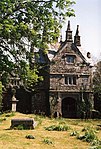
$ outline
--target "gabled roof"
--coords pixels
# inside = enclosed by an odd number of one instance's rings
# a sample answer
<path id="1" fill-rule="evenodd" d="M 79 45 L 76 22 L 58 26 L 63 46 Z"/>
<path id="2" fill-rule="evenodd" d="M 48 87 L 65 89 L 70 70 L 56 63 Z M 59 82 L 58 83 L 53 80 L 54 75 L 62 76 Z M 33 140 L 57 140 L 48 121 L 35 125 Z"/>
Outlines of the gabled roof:
<path id="1" fill-rule="evenodd" d="M 91 66 L 93 67 L 94 65 L 93 59 L 92 58 L 88 58 L 87 55 L 87 53 L 90 53 L 85 51 L 86 50 L 83 50 L 81 46 L 77 46 L 77 47 L 84 57 L 86 61 L 86 63 L 87 63 Z"/>
<path id="2" fill-rule="evenodd" d="M 87 63 L 87 61 L 85 57 L 82 52 L 84 50 L 81 51 L 73 42 L 72 47 L 72 48 L 78 55 L 79 53 L 79 55 L 84 62 Z"/>
<path id="3" fill-rule="evenodd" d="M 85 64 L 86 63 L 90 65 L 90 66 L 94 66 L 92 59 L 89 57 L 88 59 L 87 54 L 88 53 L 84 51 L 81 46 L 79 32 L 79 25 L 77 25 L 76 33 L 74 37 L 74 41 L 73 43 L 72 36 L 72 32 L 70 28 L 70 21 L 68 21 L 68 23 L 66 33 L 66 38 L 64 42 L 63 43 L 61 39 L 61 43 L 59 47 L 55 46 L 54 47 L 50 46 L 49 48 L 48 57 L 51 62 L 55 57 L 56 57 L 59 52 L 63 50 L 67 47 L 69 46 L 76 54 L 78 54 Z M 56 43 L 58 46 L 59 44 L 58 42 L 58 44 Z"/>
<path id="4" fill-rule="evenodd" d="M 94 66 L 92 59 L 87 57 L 87 52 L 83 50 L 81 46 L 76 46 L 73 42 L 71 45 L 71 49 L 77 54 L 78 54 L 83 61 L 84 63 L 88 63 L 90 66 Z M 68 47 L 68 41 L 67 43 L 66 41 L 62 43 L 58 49 L 56 48 L 57 49 L 53 48 L 50 47 L 48 55 L 49 60 L 51 61 L 55 58 L 58 53 L 66 48 L 67 45 Z"/>

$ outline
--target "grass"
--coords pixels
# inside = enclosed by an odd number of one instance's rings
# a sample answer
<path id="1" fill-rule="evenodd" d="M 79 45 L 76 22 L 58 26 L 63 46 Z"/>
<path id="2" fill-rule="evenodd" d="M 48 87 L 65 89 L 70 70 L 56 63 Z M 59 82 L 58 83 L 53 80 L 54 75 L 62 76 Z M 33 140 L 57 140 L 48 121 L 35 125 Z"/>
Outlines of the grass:
<path id="1" fill-rule="evenodd" d="M 97 127 L 100 123 L 101 125 L 101 120 L 91 120 L 83 121 L 79 119 L 62 119 L 64 118 L 59 119 L 49 118 L 36 115 L 32 114 L 28 115 L 19 113 L 6 113 L 1 115 L 0 116 L 0 120 L 1 118 L 0 125 L 0 149 L 34 149 L 32 148 L 39 149 L 86 149 L 92 149 L 90 148 L 98 149 L 96 148 L 101 149 L 99 142 L 101 139 L 101 129 Z M 11 120 L 13 118 L 34 118 L 35 122 L 36 120 L 37 125 L 34 130 L 10 130 Z M 81 140 L 77 138 L 77 137 L 78 133 L 80 137 L 82 134 L 84 137 L 84 141 L 82 138 Z M 92 139 L 94 141 L 90 142 L 88 141 L 88 139 Z M 51 131 L 48 131 L 48 128 L 51 128 Z M 99 141 L 95 139 L 97 138 L 100 140 Z M 47 130 L 45 129 L 46 127 L 47 129 Z M 34 140 L 33 138 L 34 136 Z"/>

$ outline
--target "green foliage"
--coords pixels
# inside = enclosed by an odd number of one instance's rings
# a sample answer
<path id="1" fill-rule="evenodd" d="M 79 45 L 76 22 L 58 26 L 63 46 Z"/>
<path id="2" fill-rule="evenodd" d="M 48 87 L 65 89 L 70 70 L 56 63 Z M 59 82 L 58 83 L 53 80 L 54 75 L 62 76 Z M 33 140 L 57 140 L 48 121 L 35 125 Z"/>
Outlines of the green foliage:
<path id="1" fill-rule="evenodd" d="M 15 129 L 15 130 L 29 130 L 30 128 L 29 126 L 26 125 L 26 124 L 20 124 L 14 127 L 13 129 Z M 12 128 L 11 129 L 12 129 Z"/>
<path id="2" fill-rule="evenodd" d="M 25 138 L 30 139 L 34 139 L 36 138 L 32 135 L 26 135 Z"/>
<path id="3" fill-rule="evenodd" d="M 11 74 L 11 72 L 16 70 L 16 74 L 20 74 L 21 79 L 25 79 L 27 74 L 31 77 L 27 76 L 31 79 L 28 83 L 30 85 L 33 77 L 35 82 L 37 79 L 37 72 L 36 70 L 29 72 L 29 69 L 27 73 L 26 62 L 29 66 L 29 61 L 33 59 L 34 55 L 34 48 L 40 49 L 43 51 L 48 49 L 48 43 L 51 43 L 56 41 L 57 36 L 59 36 L 59 31 L 63 24 L 67 16 L 74 16 L 74 10 L 72 9 L 72 5 L 76 3 L 75 2 L 71 0 L 41 0 L 43 1 L 37 0 L 5 0 L 7 1 L 4 0 L 0 1 L 0 72 L 2 83 L 4 84 L 8 83 L 8 79 Z M 30 50 L 33 49 L 32 51 Z"/>
<path id="4" fill-rule="evenodd" d="M 45 138 L 43 141 L 44 143 L 49 145 L 54 143 L 50 140 L 51 139 Z"/>
<path id="5" fill-rule="evenodd" d="M 5 118 L 0 118 L 0 123 L 1 123 L 7 119 Z"/>
<path id="6" fill-rule="evenodd" d="M 77 131 L 72 131 L 74 132 L 71 132 L 70 136 L 77 136 L 78 135 Z"/>
<path id="7" fill-rule="evenodd" d="M 27 69 L 26 74 L 27 72 L 25 79 L 24 77 L 25 81 L 25 84 L 30 88 L 36 85 L 39 81 L 43 81 L 43 77 L 42 76 L 38 76 L 38 72 L 37 68 L 35 69 L 36 68 L 32 69 L 28 68 L 30 67 L 26 67 L 26 71 Z"/>
<path id="8" fill-rule="evenodd" d="M 85 134 L 85 139 L 84 140 L 88 142 L 92 142 L 92 141 L 97 139 L 97 138 L 93 130 L 89 130 L 91 131 L 86 131 Z"/>
<path id="9" fill-rule="evenodd" d="M 83 127 L 82 132 L 84 132 L 84 134 L 81 134 L 76 131 L 74 131 L 69 135 L 72 136 L 76 136 L 77 138 L 77 139 L 88 142 L 89 144 L 90 142 L 91 147 L 88 149 L 100 149 L 101 147 L 101 142 L 97 137 L 95 133 L 95 130 L 93 128 L 87 127 L 85 128 L 84 129 Z"/>
<path id="10" fill-rule="evenodd" d="M 0 80 L 0 112 L 2 109 L 2 84 Z"/>
<path id="11" fill-rule="evenodd" d="M 13 128 L 16 130 L 25 130 L 27 128 L 22 124 L 20 125 L 19 125 L 16 127 Z"/>
<path id="12" fill-rule="evenodd" d="M 92 146 L 94 147 L 90 147 L 89 149 L 101 149 L 101 146 Z"/>
<path id="13" fill-rule="evenodd" d="M 16 115 L 14 114 L 16 113 L 12 112 L 8 114 L 5 114 L 5 117 L 12 117 Z"/>
<path id="14" fill-rule="evenodd" d="M 39 126 L 40 124 L 41 126 L 43 119 L 42 121 L 42 117 L 37 115 L 34 117 L 35 122 L 36 120 Z"/>
<path id="15" fill-rule="evenodd" d="M 94 74 L 94 80 L 93 78 L 94 86 L 94 94 L 97 95 L 97 98 L 101 99 L 101 61 L 99 62 L 98 62 L 96 66 L 96 70 Z"/>
<path id="16" fill-rule="evenodd" d="M 97 140 L 95 140 L 90 144 L 93 146 L 100 146 L 101 148 L 101 140 L 100 142 L 97 138 Z"/>
<path id="17" fill-rule="evenodd" d="M 82 130 L 86 133 L 84 135 L 80 135 L 78 134 L 77 138 L 79 139 L 90 143 L 94 141 L 94 140 L 98 140 L 97 136 L 95 135 L 95 131 L 94 130 L 90 128 L 87 128 Z"/>
<path id="18" fill-rule="evenodd" d="M 46 130 L 51 131 L 66 131 L 70 129 L 70 127 L 66 125 L 52 125 L 48 127 L 45 127 Z"/>

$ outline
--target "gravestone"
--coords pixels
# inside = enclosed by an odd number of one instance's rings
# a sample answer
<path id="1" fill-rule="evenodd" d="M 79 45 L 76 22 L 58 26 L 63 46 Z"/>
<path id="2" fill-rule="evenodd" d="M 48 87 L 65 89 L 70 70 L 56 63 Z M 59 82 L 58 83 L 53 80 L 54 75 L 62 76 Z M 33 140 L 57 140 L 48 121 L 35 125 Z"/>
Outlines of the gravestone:
<path id="1" fill-rule="evenodd" d="M 31 118 L 25 118 L 27 119 L 23 118 L 18 118 L 14 119 L 11 119 L 11 124 L 10 129 L 18 128 L 18 127 L 22 126 L 24 130 L 25 129 L 34 129 L 35 123 L 33 119 Z"/>

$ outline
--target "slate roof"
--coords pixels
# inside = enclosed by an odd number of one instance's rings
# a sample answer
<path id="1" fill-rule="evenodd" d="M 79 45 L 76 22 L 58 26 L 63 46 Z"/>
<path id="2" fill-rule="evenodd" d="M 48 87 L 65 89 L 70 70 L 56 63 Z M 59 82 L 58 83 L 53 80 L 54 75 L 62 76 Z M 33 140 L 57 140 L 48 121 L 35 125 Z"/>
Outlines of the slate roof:
<path id="1" fill-rule="evenodd" d="M 83 50 L 81 46 L 75 46 L 74 42 L 73 44 L 72 42 L 72 49 L 76 52 L 77 51 L 80 56 L 84 61 L 84 62 L 89 64 L 89 65 L 93 67 L 94 66 L 94 62 L 93 62 L 92 58 L 88 58 L 87 56 L 87 52 L 84 50 Z M 51 61 L 57 53 L 58 52 L 64 48 L 68 43 L 64 42 L 60 47 L 58 42 L 58 45 L 57 42 L 55 47 L 55 45 L 53 46 L 50 45 L 49 47 L 48 56 L 49 60 Z"/>

